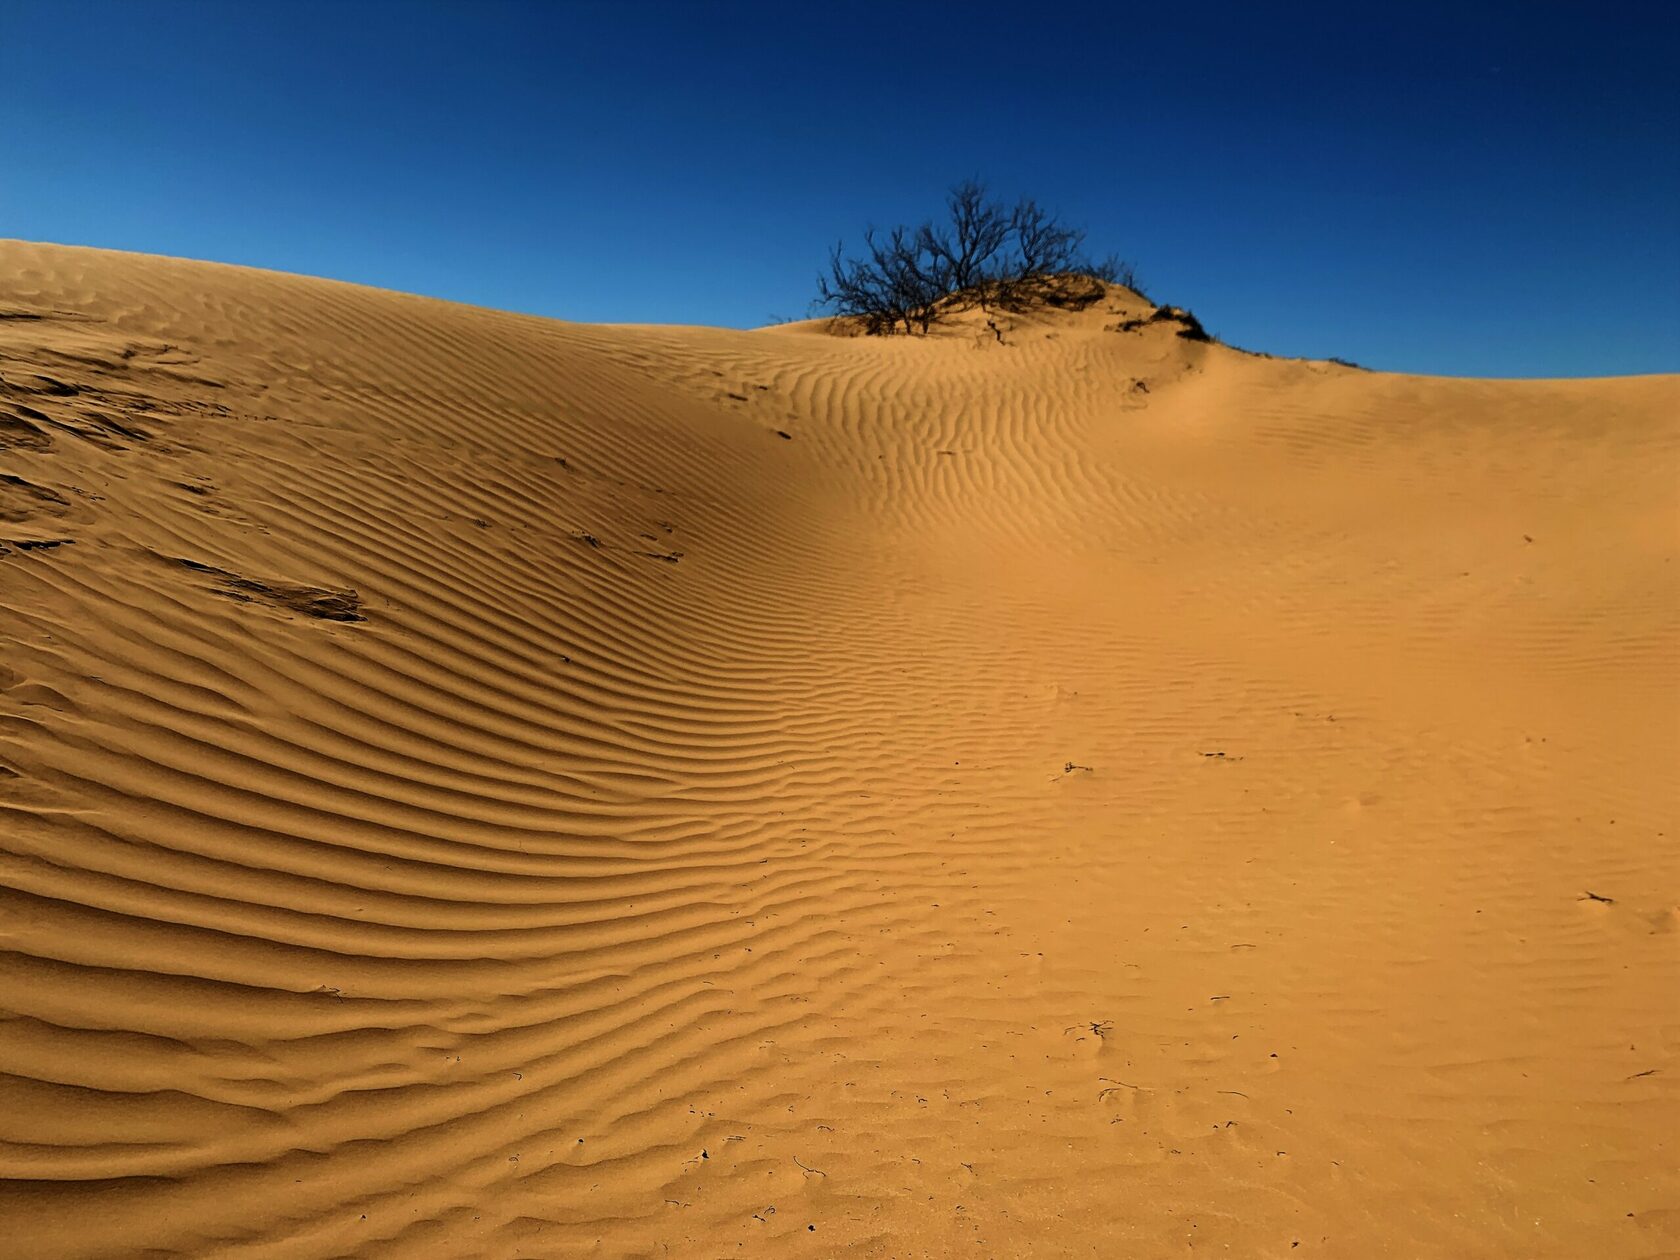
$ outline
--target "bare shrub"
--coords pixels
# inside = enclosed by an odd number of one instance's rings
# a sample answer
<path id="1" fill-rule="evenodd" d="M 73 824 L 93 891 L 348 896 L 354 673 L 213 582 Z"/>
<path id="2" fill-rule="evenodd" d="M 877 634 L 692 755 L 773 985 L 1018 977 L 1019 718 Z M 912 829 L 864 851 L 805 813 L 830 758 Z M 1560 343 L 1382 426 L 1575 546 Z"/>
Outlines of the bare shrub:
<path id="1" fill-rule="evenodd" d="M 842 242 L 831 249 L 827 273 L 818 276 L 817 309 L 856 321 L 866 333 L 925 332 L 947 312 L 972 306 L 1017 309 L 1042 302 L 1079 308 L 1102 298 L 1107 281 L 1137 287 L 1132 266 L 1112 256 L 1100 263 L 1089 262 L 1083 252 L 1085 234 L 1028 197 L 1009 207 L 991 198 L 983 184 L 972 178 L 955 185 L 947 195 L 945 220 L 864 232 L 862 253 L 848 254 Z M 1068 284 L 1071 277 L 1085 278 L 1084 286 Z"/>

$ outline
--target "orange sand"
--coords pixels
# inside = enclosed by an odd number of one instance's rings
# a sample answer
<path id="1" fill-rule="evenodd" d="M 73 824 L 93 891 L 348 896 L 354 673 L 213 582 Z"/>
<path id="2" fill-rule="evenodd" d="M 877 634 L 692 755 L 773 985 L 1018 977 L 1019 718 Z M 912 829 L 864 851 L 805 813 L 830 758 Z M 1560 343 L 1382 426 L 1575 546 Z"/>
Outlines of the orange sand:
<path id="1" fill-rule="evenodd" d="M 765 331 L 567 325 L 288 275 L 12 242 L 0 248 L 0 1244 L 5 1256 L 569 1256 L 1630 1257 L 1680 1254 L 1680 564 L 1680 378 L 1492 383 L 1375 374 L 1188 343 L 1168 324 L 1112 330 L 1150 308 L 1123 288 L 1092 308 L 1010 320 L 1001 344 L 974 318 L 928 340 L 839 338 L 812 324 Z"/>

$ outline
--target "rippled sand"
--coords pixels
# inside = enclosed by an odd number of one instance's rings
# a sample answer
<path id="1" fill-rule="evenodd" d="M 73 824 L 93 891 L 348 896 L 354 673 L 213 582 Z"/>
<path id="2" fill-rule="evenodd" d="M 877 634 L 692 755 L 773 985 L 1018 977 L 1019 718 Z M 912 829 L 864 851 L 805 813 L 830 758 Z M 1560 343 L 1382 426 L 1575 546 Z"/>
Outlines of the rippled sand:
<path id="1" fill-rule="evenodd" d="M 841 339 L 811 325 L 761 331 L 568 325 L 286 275 L 15 242 L 0 246 L 0 1247 L 8 1256 L 875 1256 L 1630 1257 L 1680 1254 L 1680 635 L 1680 378 L 1518 383 L 1411 379 L 1189 342 L 1133 294 L 1005 322 L 1002 343 L 975 318 L 931 339 Z"/>

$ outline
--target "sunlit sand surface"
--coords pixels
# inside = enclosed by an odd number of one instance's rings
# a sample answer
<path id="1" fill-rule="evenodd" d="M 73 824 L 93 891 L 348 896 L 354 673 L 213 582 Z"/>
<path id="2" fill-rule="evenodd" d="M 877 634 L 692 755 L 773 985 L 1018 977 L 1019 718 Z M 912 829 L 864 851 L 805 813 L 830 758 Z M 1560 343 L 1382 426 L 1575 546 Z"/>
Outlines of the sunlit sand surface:
<path id="1" fill-rule="evenodd" d="M 1376 374 L 1195 343 L 1124 288 L 1083 309 L 958 321 L 927 339 L 837 337 L 816 324 L 755 331 L 573 325 L 277 274 L 92 250 L 0 244 L 0 1250 L 11 1256 L 834 1256 L 1650 1257 L 1680 1254 L 1680 707 L 1680 378 L 1495 383 Z"/>

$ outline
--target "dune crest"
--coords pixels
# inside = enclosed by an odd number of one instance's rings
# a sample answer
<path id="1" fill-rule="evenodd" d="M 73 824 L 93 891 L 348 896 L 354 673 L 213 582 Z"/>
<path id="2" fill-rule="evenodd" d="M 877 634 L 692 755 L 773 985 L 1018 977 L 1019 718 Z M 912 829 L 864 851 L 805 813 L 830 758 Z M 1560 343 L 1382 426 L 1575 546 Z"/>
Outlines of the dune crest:
<path id="1" fill-rule="evenodd" d="M 988 326 L 978 315 L 926 339 L 563 324 L 283 274 L 11 241 L 0 245 L 0 1209 L 12 1255 L 837 1255 L 1655 1256 L 1680 1251 L 1679 793 L 1678 378 L 1504 383 L 1415 378 L 1252 356 L 1186 338 L 1132 293 Z"/>

